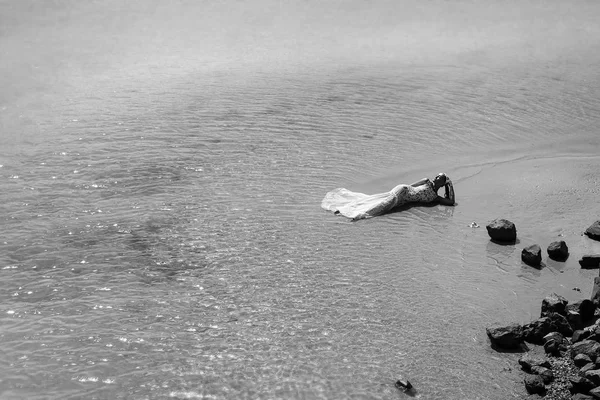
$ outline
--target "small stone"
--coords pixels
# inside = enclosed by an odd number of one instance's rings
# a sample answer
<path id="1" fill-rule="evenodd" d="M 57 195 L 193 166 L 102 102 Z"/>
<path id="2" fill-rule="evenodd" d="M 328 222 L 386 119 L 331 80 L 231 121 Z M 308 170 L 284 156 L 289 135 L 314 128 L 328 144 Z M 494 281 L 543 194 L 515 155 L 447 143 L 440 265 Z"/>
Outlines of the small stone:
<path id="1" fill-rule="evenodd" d="M 595 269 L 600 268 L 600 254 L 587 254 L 589 255 L 584 255 L 579 261 L 581 268 L 586 269 Z"/>
<path id="2" fill-rule="evenodd" d="M 520 357 L 518 361 L 524 371 L 531 372 L 533 367 L 551 368 L 551 364 L 548 360 L 544 358 L 540 358 L 532 357 L 527 354 Z"/>
<path id="3" fill-rule="evenodd" d="M 547 249 L 548 256 L 552 259 L 556 261 L 563 261 L 567 259 L 569 255 L 568 247 L 564 241 L 555 241 L 550 244 Z"/>
<path id="4" fill-rule="evenodd" d="M 572 338 L 572 343 L 576 343 L 586 339 L 590 336 L 591 332 L 586 330 L 577 330 L 573 333 Z"/>
<path id="5" fill-rule="evenodd" d="M 522 341 L 522 327 L 517 324 L 512 324 L 507 326 L 502 327 L 498 327 L 486 328 L 486 333 L 489 338 L 492 345 L 504 349 L 513 349 L 520 348 Z"/>
<path id="6" fill-rule="evenodd" d="M 540 246 L 536 244 L 523 248 L 521 256 L 522 261 L 528 265 L 535 267 L 540 267 L 542 259 Z"/>
<path id="7" fill-rule="evenodd" d="M 554 375 L 551 369 L 546 368 L 539 366 L 534 366 L 531 371 L 533 374 L 538 375 L 542 378 L 543 381 L 546 385 L 550 383 L 554 380 Z"/>
<path id="8" fill-rule="evenodd" d="M 571 346 L 573 357 L 579 354 L 584 354 L 594 361 L 595 361 L 600 353 L 600 345 L 598 342 L 590 340 L 584 340 L 574 344 Z"/>
<path id="9" fill-rule="evenodd" d="M 600 387 L 597 387 L 589 391 L 589 393 L 592 397 L 594 399 L 600 399 Z"/>
<path id="10" fill-rule="evenodd" d="M 581 376 L 569 376 L 569 381 L 573 387 L 570 392 L 577 393 L 586 393 L 597 386 L 593 382 L 588 379 Z"/>
<path id="11" fill-rule="evenodd" d="M 585 235 L 594 240 L 600 241 L 600 220 L 598 220 L 588 227 L 585 232 Z"/>
<path id="12" fill-rule="evenodd" d="M 580 373 L 583 375 L 589 371 L 591 371 L 597 369 L 596 365 L 593 363 L 589 363 L 591 364 L 587 364 L 580 369 Z"/>
<path id="13" fill-rule="evenodd" d="M 499 242 L 508 243 L 515 243 L 517 234 L 515 224 L 505 219 L 495 219 L 489 223 L 486 227 L 488 233 L 492 240 Z"/>
<path id="14" fill-rule="evenodd" d="M 568 378 L 572 386 L 572 393 L 586 393 L 595 387 L 594 383 L 588 379 L 582 376 L 573 376 Z"/>
<path id="15" fill-rule="evenodd" d="M 592 361 L 590 357 L 584 354 L 579 354 L 575 356 L 573 360 L 575 365 L 580 368 L 590 363 L 592 363 Z"/>
<path id="16" fill-rule="evenodd" d="M 397 380 L 395 386 L 396 384 L 396 387 L 405 389 L 406 390 L 410 390 L 414 387 L 413 386 L 408 380 Z"/>
<path id="17" fill-rule="evenodd" d="M 529 375 L 525 377 L 524 381 L 526 389 L 529 394 L 539 394 L 541 395 L 545 393 L 545 387 L 543 379 L 538 375 Z"/>
<path id="18" fill-rule="evenodd" d="M 571 400 L 593 400 L 594 398 L 588 395 L 581 393 L 576 393 L 576 394 L 572 396 Z"/>
<path id="19" fill-rule="evenodd" d="M 553 292 L 552 294 L 545 297 L 542 302 L 541 311 L 541 317 L 547 316 L 547 314 L 553 312 L 558 313 L 562 315 L 566 315 L 566 309 L 568 302 L 564 297 L 559 295 Z"/>
<path id="20" fill-rule="evenodd" d="M 565 317 L 557 313 L 549 313 L 546 317 L 542 317 L 523 326 L 523 339 L 531 343 L 538 344 L 543 344 L 544 342 L 543 337 L 552 332 L 559 332 L 565 336 L 572 337 L 573 332 L 571 327 Z"/>
<path id="21" fill-rule="evenodd" d="M 594 383 L 595 386 L 600 386 L 600 370 L 596 369 L 592 370 L 589 370 L 585 372 L 585 377 Z"/>
<path id="22" fill-rule="evenodd" d="M 581 317 L 584 322 L 590 321 L 593 317 L 596 309 L 596 305 L 592 301 L 588 299 L 583 299 L 572 304 L 578 308 L 572 311 L 578 311 Z"/>

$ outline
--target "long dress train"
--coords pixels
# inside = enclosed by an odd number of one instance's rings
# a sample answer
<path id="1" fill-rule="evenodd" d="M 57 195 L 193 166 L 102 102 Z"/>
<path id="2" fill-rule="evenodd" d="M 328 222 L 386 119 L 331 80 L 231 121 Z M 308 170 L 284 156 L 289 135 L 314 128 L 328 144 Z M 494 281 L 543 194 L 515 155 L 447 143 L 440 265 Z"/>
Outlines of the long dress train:
<path id="1" fill-rule="evenodd" d="M 437 194 L 433 189 L 431 183 L 427 183 L 420 186 L 415 187 L 408 185 L 398 185 L 388 192 L 381 193 L 370 195 L 351 191 L 344 188 L 339 188 L 327 193 L 320 206 L 327 210 L 335 212 L 355 220 L 377 216 L 388 212 L 394 208 L 410 202 L 431 202 L 437 198 Z"/>

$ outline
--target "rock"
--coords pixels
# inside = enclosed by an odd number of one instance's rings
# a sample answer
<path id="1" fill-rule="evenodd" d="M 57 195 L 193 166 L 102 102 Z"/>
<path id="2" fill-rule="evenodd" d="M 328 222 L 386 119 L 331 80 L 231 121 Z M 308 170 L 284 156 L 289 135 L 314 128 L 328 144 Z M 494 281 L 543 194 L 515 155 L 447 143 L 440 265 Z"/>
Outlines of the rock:
<path id="1" fill-rule="evenodd" d="M 547 359 L 543 358 L 532 357 L 526 354 L 520 357 L 518 361 L 524 371 L 531 372 L 533 367 L 551 368 L 551 364 Z"/>
<path id="2" fill-rule="evenodd" d="M 514 243 L 516 240 L 516 228 L 513 222 L 504 219 L 495 219 L 486 226 L 487 231 L 492 240 L 499 241 L 497 242 Z"/>
<path id="3" fill-rule="evenodd" d="M 589 363 L 591 364 L 587 364 L 580 369 L 580 373 L 583 377 L 587 371 L 589 371 L 597 369 L 596 365 L 593 363 Z"/>
<path id="4" fill-rule="evenodd" d="M 538 344 L 543 344 L 543 337 L 549 333 L 556 330 L 552 326 L 549 317 L 542 317 L 523 326 L 523 336 L 525 340 L 531 343 Z"/>
<path id="5" fill-rule="evenodd" d="M 572 396 L 571 400 L 594 400 L 594 398 L 588 395 L 582 393 L 578 393 Z"/>
<path id="6" fill-rule="evenodd" d="M 550 244 L 547 249 L 548 257 L 556 261 L 563 261 L 567 259 L 569 255 L 568 247 L 564 241 L 555 241 Z"/>
<path id="7" fill-rule="evenodd" d="M 579 368 L 580 368 L 590 363 L 592 363 L 592 361 L 590 357 L 584 354 L 579 354 L 575 356 L 573 360 L 575 365 Z"/>
<path id="8" fill-rule="evenodd" d="M 526 389 L 529 394 L 539 394 L 541 395 L 545 393 L 545 388 L 543 380 L 539 375 L 529 375 L 525 377 L 524 381 Z"/>
<path id="9" fill-rule="evenodd" d="M 554 380 L 554 375 L 551 369 L 539 366 L 534 366 L 531 371 L 533 374 L 538 375 L 541 377 L 545 385 L 549 384 L 550 383 Z"/>
<path id="10" fill-rule="evenodd" d="M 562 315 L 566 315 L 566 309 L 568 302 L 565 298 L 553 292 L 552 294 L 544 298 L 542 302 L 541 311 L 541 317 L 545 316 L 549 313 L 557 313 Z"/>
<path id="11" fill-rule="evenodd" d="M 596 305 L 592 301 L 588 299 L 584 299 L 567 305 L 566 310 L 569 311 L 574 311 L 579 313 L 584 324 L 590 322 L 594 318 L 594 314 L 596 309 Z"/>
<path id="12" fill-rule="evenodd" d="M 583 325 L 583 320 L 580 315 L 579 312 L 572 311 L 568 311 L 566 317 L 567 320 L 570 326 L 574 329 L 578 329 L 583 328 L 584 324 Z"/>
<path id="13" fill-rule="evenodd" d="M 594 222 L 591 226 L 586 229 L 585 234 L 586 235 L 590 238 L 594 240 L 600 241 L 600 220 Z"/>
<path id="14" fill-rule="evenodd" d="M 580 266 L 584 269 L 593 269 L 600 268 L 600 254 L 590 254 L 582 256 L 582 257 L 579 261 Z"/>
<path id="15" fill-rule="evenodd" d="M 590 299 L 597 308 L 600 303 L 600 277 L 595 277 L 594 280 L 592 292 Z"/>
<path id="16" fill-rule="evenodd" d="M 589 391 L 590 396 L 591 394 L 592 399 L 600 399 L 600 387 L 597 387 Z"/>
<path id="17" fill-rule="evenodd" d="M 569 324 L 573 330 L 581 329 L 585 327 L 585 325 L 581 316 L 579 312 L 573 311 L 568 311 L 566 317 L 567 320 Z"/>
<path id="18" fill-rule="evenodd" d="M 544 344 L 550 341 L 556 341 L 561 342 L 565 339 L 563 335 L 558 332 L 551 332 L 543 337 Z"/>
<path id="19" fill-rule="evenodd" d="M 596 325 L 591 326 L 584 330 L 588 332 L 589 332 L 589 336 L 585 339 L 592 340 L 598 342 L 600 339 L 600 326 Z"/>
<path id="20" fill-rule="evenodd" d="M 523 338 L 522 327 L 517 324 L 513 324 L 503 327 L 498 327 L 486 328 L 486 333 L 490 340 L 493 347 L 497 347 L 503 349 L 515 349 L 520 348 Z"/>
<path id="21" fill-rule="evenodd" d="M 558 332 L 565 336 L 572 337 L 573 332 L 571 327 L 565 317 L 557 313 L 550 313 L 546 316 L 527 324 L 523 328 L 523 339 L 534 344 L 544 344 L 544 336 L 552 332 Z"/>
<path id="22" fill-rule="evenodd" d="M 586 339 L 590 336 L 591 332 L 586 330 L 577 330 L 573 333 L 572 338 L 572 343 L 576 343 Z"/>
<path id="23" fill-rule="evenodd" d="M 587 355 L 591 360 L 595 362 L 597 358 L 600 353 L 600 343 L 592 340 L 584 340 L 574 344 L 571 347 L 573 357 L 574 356 L 581 354 Z"/>
<path id="24" fill-rule="evenodd" d="M 544 343 L 544 348 L 546 353 L 553 355 L 557 355 L 568 350 L 568 343 L 565 339 L 563 335 L 558 332 L 552 332 L 543 337 Z"/>
<path id="25" fill-rule="evenodd" d="M 554 329 L 552 330 L 560 333 L 564 336 L 571 337 L 573 333 L 572 327 L 569 324 L 567 320 L 564 316 L 557 313 L 549 313 L 546 317 L 550 319 L 551 325 Z"/>
<path id="26" fill-rule="evenodd" d="M 410 390 L 414 387 L 413 386 L 408 380 L 400 380 L 400 379 L 396 381 L 395 386 L 399 388 L 402 388 L 406 390 Z"/>
<path id="27" fill-rule="evenodd" d="M 535 267 L 540 267 L 542 259 L 540 246 L 536 244 L 523 248 L 521 256 L 522 261 L 528 265 Z"/>
<path id="28" fill-rule="evenodd" d="M 593 370 L 589 370 L 585 372 L 584 376 L 588 379 L 593 382 L 594 386 L 600 386 L 600 371 L 599 369 L 595 369 Z"/>
<path id="29" fill-rule="evenodd" d="M 572 386 L 571 393 L 587 393 L 596 386 L 592 381 L 582 376 L 573 376 L 568 378 Z"/>

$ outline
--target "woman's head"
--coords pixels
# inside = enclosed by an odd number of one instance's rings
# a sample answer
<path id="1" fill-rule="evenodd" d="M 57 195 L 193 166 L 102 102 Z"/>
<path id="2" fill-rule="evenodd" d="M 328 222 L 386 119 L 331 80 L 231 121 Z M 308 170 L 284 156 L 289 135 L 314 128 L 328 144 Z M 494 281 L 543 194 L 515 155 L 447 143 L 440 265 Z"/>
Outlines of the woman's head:
<path id="1" fill-rule="evenodd" d="M 447 180 L 447 176 L 443 173 L 439 173 L 433 180 L 433 183 L 436 190 L 442 187 L 446 184 Z"/>

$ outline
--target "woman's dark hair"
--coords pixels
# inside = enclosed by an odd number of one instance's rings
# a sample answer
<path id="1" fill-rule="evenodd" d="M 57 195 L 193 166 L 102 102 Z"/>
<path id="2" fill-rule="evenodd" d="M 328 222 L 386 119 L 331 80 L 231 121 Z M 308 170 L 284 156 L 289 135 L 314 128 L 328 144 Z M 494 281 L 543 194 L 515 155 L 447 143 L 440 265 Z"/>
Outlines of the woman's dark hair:
<path id="1" fill-rule="evenodd" d="M 436 177 L 437 179 L 438 177 L 442 179 L 444 185 L 445 183 L 446 185 L 447 180 L 447 176 L 443 173 L 439 173 Z"/>

